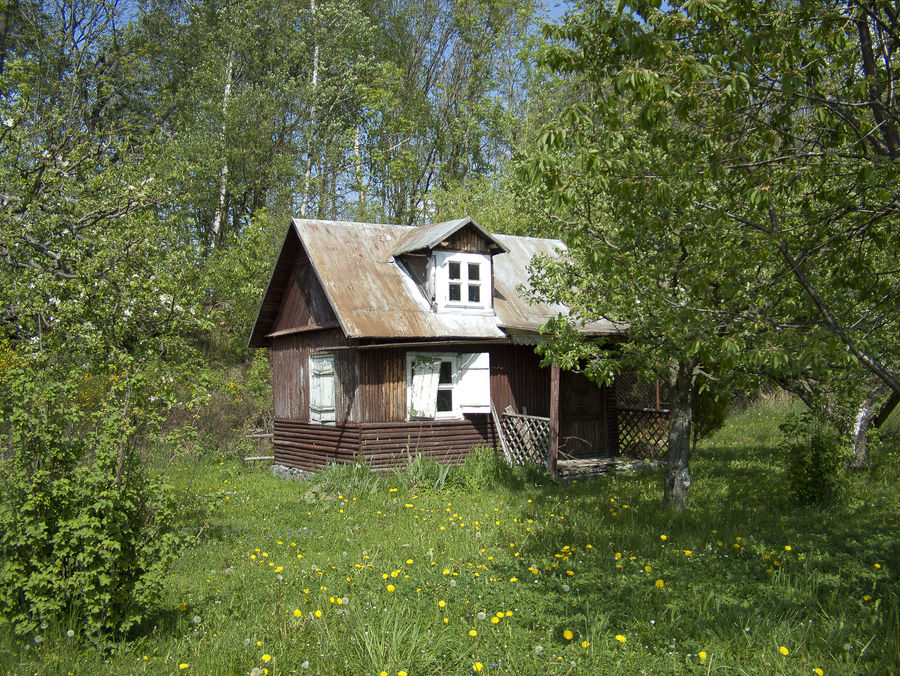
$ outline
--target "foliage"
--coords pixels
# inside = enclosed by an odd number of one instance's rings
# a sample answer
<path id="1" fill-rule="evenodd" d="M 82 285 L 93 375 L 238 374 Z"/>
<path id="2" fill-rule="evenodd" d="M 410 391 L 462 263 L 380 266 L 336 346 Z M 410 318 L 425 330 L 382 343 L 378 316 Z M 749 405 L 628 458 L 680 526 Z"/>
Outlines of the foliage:
<path id="1" fill-rule="evenodd" d="M 728 390 L 719 383 L 711 383 L 705 382 L 695 386 L 696 390 L 693 397 L 692 443 L 695 447 L 698 441 L 709 436 L 719 430 L 725 423 L 732 398 Z"/>
<path id="2" fill-rule="evenodd" d="M 547 195 L 539 204 L 569 247 L 570 259 L 559 263 L 539 262 L 533 288 L 539 296 L 573 306 L 573 322 L 607 318 L 628 324 L 627 338 L 613 351 L 579 344 L 559 323 L 549 327 L 548 358 L 563 366 L 588 359 L 587 370 L 599 380 L 610 381 L 618 360 L 631 368 L 694 375 L 734 372 L 775 377 L 826 377 L 831 367 L 872 375 L 897 391 L 898 274 L 891 251 L 897 250 L 896 174 L 900 143 L 889 97 L 897 78 L 898 32 L 884 4 L 820 2 L 660 3 L 639 1 L 578 4 L 560 26 L 548 27 L 547 63 L 583 84 L 587 92 L 551 124 L 522 164 L 520 174 Z M 671 470 L 688 472 L 679 430 L 690 427 L 690 411 L 675 416 L 670 448 Z M 885 58 L 872 61 L 873 50 Z"/>
<path id="3" fill-rule="evenodd" d="M 842 441 L 842 435 L 834 425 L 809 411 L 786 421 L 781 427 L 784 437 L 781 447 L 787 458 L 787 470 L 789 485 L 794 499 L 801 505 L 815 506 L 830 505 L 840 501 L 843 497 L 846 481 L 845 469 L 851 457 Z"/>
<path id="4" fill-rule="evenodd" d="M 134 448 L 153 418 L 143 407 L 148 383 L 134 373 L 115 371 L 85 374 L 83 378 L 52 379 L 28 366 L 8 370 L 4 375 L 4 393 L 0 403 L 4 477 L 0 490 L 0 616 L 17 637 L 33 636 L 40 625 L 69 613 L 78 617 L 86 635 L 96 639 L 124 632 L 140 622 L 155 603 L 172 562 L 182 553 L 186 538 L 174 528 L 180 506 L 161 478 L 151 475 Z"/>

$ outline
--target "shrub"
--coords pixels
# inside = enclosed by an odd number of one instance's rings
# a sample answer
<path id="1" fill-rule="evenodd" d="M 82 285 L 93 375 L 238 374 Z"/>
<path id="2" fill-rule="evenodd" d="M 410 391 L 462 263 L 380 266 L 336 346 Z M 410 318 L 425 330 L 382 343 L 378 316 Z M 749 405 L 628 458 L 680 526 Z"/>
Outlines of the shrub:
<path id="1" fill-rule="evenodd" d="M 64 613 L 79 615 L 87 634 L 97 639 L 114 632 L 124 632 L 141 620 L 156 597 L 163 574 L 180 553 L 185 539 L 173 529 L 178 507 L 159 477 L 149 474 L 136 447 L 140 434 L 154 420 L 136 392 L 142 388 L 126 374 L 108 373 L 103 393 L 93 383 L 92 392 L 99 398 L 88 408 L 82 395 L 85 377 L 56 380 L 27 368 L 18 368 L 6 373 L 6 391 L 0 401 L 0 412 L 6 423 L 0 431 L 0 439 L 7 452 L 0 492 L 0 620 L 19 636 L 31 635 L 42 622 Z"/>
<path id="2" fill-rule="evenodd" d="M 781 448 L 786 453 L 790 489 L 796 502 L 803 505 L 821 505 L 835 503 L 842 499 L 845 486 L 845 476 L 844 469 L 851 453 L 843 445 L 839 430 L 831 423 L 808 412 L 791 418 L 781 426 L 783 437 Z"/>

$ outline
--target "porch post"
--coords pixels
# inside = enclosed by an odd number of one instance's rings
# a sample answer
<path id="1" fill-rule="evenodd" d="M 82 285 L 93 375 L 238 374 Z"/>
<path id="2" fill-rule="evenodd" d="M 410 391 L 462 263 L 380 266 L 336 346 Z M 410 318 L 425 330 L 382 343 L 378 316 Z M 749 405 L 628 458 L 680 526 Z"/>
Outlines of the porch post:
<path id="1" fill-rule="evenodd" d="M 560 382 L 560 368 L 554 364 L 551 368 L 550 393 L 550 444 L 548 462 L 548 470 L 555 479 L 557 475 L 558 448 L 559 436 Z"/>

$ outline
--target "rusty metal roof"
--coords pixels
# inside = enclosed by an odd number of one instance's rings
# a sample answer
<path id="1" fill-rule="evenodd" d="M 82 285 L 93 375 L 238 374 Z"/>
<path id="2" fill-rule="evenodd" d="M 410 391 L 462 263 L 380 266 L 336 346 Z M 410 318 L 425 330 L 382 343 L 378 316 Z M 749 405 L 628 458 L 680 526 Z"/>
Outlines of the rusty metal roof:
<path id="1" fill-rule="evenodd" d="M 309 258 L 343 331 L 348 338 L 393 339 L 455 338 L 464 339 L 504 339 L 513 334 L 534 333 L 550 318 L 567 313 L 567 309 L 560 305 L 526 303 L 516 288 L 528 279 L 527 266 L 536 254 L 559 255 L 566 247 L 558 240 L 483 233 L 504 251 L 492 256 L 494 282 L 493 313 L 435 312 L 422 291 L 393 257 L 399 253 L 429 248 L 466 225 L 477 225 L 469 218 L 424 227 L 294 219 L 292 226 Z M 596 322 L 585 327 L 585 332 L 597 335 L 611 335 L 621 330 L 609 322 Z"/>
<path id="2" fill-rule="evenodd" d="M 451 235 L 467 225 L 471 226 L 490 242 L 496 245 L 498 251 L 508 252 L 508 249 L 498 239 L 496 235 L 489 233 L 470 217 L 464 218 L 417 227 L 409 228 L 397 243 L 391 253 L 395 256 L 425 249 L 434 249 L 442 242 Z"/>

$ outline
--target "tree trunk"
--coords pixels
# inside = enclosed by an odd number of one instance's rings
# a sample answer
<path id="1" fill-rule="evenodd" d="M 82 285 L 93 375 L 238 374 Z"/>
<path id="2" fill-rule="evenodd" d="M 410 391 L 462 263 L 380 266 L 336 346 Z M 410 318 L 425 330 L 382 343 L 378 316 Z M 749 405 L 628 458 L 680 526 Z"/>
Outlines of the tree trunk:
<path id="1" fill-rule="evenodd" d="M 694 364 L 692 360 L 683 359 L 673 363 L 670 369 L 669 387 L 670 391 L 670 413 L 668 443 L 668 455 L 665 479 L 663 505 L 672 509 L 680 510 L 687 504 L 687 492 L 690 485 L 689 462 L 692 448 L 691 439 L 691 425 L 692 421 Z"/>
<path id="2" fill-rule="evenodd" d="M 227 157 L 227 142 L 226 138 L 227 126 L 227 111 L 231 92 L 234 52 L 230 51 L 228 56 L 226 65 L 225 78 L 221 110 L 222 118 L 221 129 L 222 149 L 222 164 L 220 169 L 217 204 L 211 228 L 212 232 L 212 248 L 216 247 L 223 238 L 223 224 L 227 191 L 228 164 Z"/>
<path id="3" fill-rule="evenodd" d="M 870 390 L 860 406 L 853 434 L 854 459 L 849 468 L 855 470 L 864 470 L 868 468 L 868 454 L 867 445 L 869 431 L 880 427 L 900 401 L 900 397 L 893 393 L 880 407 L 876 405 L 879 399 L 885 394 L 886 388 L 882 385 L 878 385 Z"/>
<path id="4" fill-rule="evenodd" d="M 313 144 L 312 140 L 315 133 L 317 111 L 315 103 L 317 91 L 319 58 L 319 43 L 317 39 L 313 47 L 311 82 L 310 126 L 307 132 L 307 153 L 303 192 L 301 197 L 300 212 L 301 218 L 305 218 L 307 214 L 310 196 L 311 184 L 311 177 L 313 162 Z M 315 0 L 310 0 L 310 14 L 315 22 L 316 7 Z M 319 30 L 319 26 L 315 26 L 315 30 Z"/>

